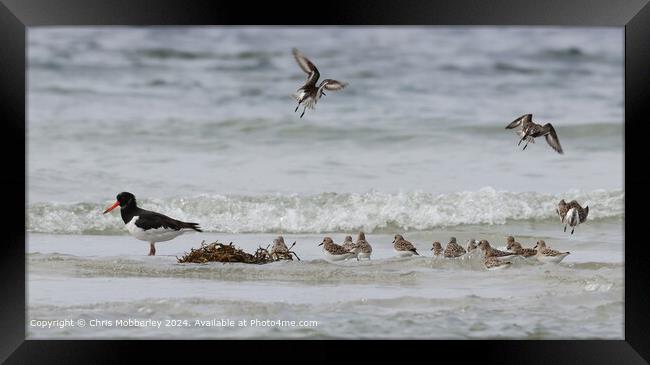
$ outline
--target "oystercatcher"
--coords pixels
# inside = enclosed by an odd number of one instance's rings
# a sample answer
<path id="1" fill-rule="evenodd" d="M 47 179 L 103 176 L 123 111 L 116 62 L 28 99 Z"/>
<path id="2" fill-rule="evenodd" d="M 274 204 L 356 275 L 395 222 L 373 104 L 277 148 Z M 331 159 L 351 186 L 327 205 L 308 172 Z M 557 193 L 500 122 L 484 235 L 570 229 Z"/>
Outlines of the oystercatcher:
<path id="1" fill-rule="evenodd" d="M 534 138 L 544 136 L 547 142 L 554 150 L 560 154 L 563 154 L 563 150 L 560 144 L 556 131 L 550 123 L 546 123 L 545 125 L 537 124 L 532 121 L 532 114 L 525 114 L 511 122 L 505 129 L 512 129 L 517 128 L 517 133 L 521 138 L 518 144 L 519 146 L 525 139 L 526 143 L 522 150 L 525 150 L 529 142 L 534 143 Z"/>
<path id="2" fill-rule="evenodd" d="M 122 192 L 116 196 L 117 201 L 102 213 L 105 214 L 120 206 L 120 210 L 121 216 L 130 234 L 136 238 L 150 243 L 150 247 L 149 256 L 154 256 L 156 252 L 155 243 L 171 240 L 189 230 L 202 232 L 197 223 L 189 223 L 180 221 L 169 217 L 159 213 L 142 209 L 137 206 L 135 196 L 128 192 Z"/>
<path id="3" fill-rule="evenodd" d="M 294 98 L 299 102 L 294 112 L 297 112 L 300 106 L 304 101 L 304 108 L 300 118 L 302 118 L 307 108 L 314 109 L 315 105 L 321 96 L 325 96 L 323 89 L 331 90 L 334 91 L 343 89 L 348 84 L 346 83 L 331 79 L 324 79 L 317 87 L 316 84 L 320 76 L 319 72 L 315 65 L 306 57 L 301 52 L 294 48 L 292 52 L 296 61 L 300 67 L 308 76 L 303 86 L 294 94 Z"/>

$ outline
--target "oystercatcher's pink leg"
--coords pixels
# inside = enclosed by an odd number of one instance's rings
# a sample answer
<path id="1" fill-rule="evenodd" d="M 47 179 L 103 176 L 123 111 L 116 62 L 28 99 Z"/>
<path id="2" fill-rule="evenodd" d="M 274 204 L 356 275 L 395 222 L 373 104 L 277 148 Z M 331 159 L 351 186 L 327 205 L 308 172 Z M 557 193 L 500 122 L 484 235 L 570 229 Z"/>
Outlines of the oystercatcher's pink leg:
<path id="1" fill-rule="evenodd" d="M 151 256 L 155 256 L 156 251 L 155 246 L 155 242 L 151 242 L 150 245 L 150 250 L 148 255 Z"/>

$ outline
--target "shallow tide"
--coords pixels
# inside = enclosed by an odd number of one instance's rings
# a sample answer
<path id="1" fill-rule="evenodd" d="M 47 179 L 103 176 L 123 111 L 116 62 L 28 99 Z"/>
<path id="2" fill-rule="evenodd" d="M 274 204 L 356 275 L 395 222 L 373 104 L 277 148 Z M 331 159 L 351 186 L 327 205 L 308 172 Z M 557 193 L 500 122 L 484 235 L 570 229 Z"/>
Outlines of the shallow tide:
<path id="1" fill-rule="evenodd" d="M 491 226 L 466 226 L 461 230 L 440 229 L 435 231 L 406 233 L 405 237 L 413 242 L 423 256 L 403 259 L 393 257 L 391 234 L 366 235 L 373 248 L 372 260 L 330 263 L 324 260 L 319 243 L 325 234 L 285 234 L 287 243 L 298 241 L 294 249 L 302 260 L 259 265 L 211 263 L 205 264 L 178 264 L 176 259 L 204 240 L 235 244 L 250 252 L 271 242 L 273 234 L 186 234 L 169 243 L 157 243 L 158 257 L 147 257 L 148 245 L 127 236 L 101 236 L 29 234 L 28 297 L 30 319 L 106 320 L 153 319 L 162 321 L 162 327 L 84 327 L 43 329 L 28 326 L 29 338 L 294 338 L 545 338 L 623 338 L 623 255 L 621 238 L 622 220 L 611 220 L 580 227 L 581 233 L 572 237 L 557 224 L 537 223 Z M 512 267 L 498 271 L 485 271 L 478 256 L 462 259 L 432 259 L 430 249 L 433 238 L 444 243 L 453 234 L 462 245 L 469 238 L 486 238 L 496 247 L 504 248 L 506 235 L 515 229 L 522 231 L 517 240 L 531 247 L 536 239 L 544 239 L 555 248 L 572 252 L 560 265 L 541 264 L 532 259 L 512 258 Z M 205 327 L 193 323 L 213 320 L 233 320 L 318 321 L 314 327 L 261 326 Z M 190 326 L 164 326 L 176 320 L 187 320 Z M 341 243 L 344 233 L 326 233 Z"/>
<path id="2" fill-rule="evenodd" d="M 58 28 L 36 27 L 28 29 L 27 242 L 28 317 L 32 320 L 80 320 L 87 325 L 46 328 L 27 324 L 28 338 L 604 338 L 623 339 L 623 233 L 625 193 L 623 183 L 623 29 L 608 28 L 514 27 L 252 27 L 146 27 Z M 429 249 L 433 240 L 484 238 L 501 248 L 510 234 L 530 248 L 538 238 L 570 254 L 560 265 L 542 265 L 532 260 L 513 259 L 512 268 L 486 272 L 479 259 L 432 260 Z M 185 235 L 157 246 L 159 256 L 147 258 L 148 244 L 127 236 L 119 214 L 100 215 L 120 191 L 134 192 L 141 207 L 200 224 L 206 233 Z M 175 258 L 204 241 L 233 242 L 248 251 L 267 244 L 281 231 L 303 260 L 256 266 L 237 264 L 178 264 Z M 300 120 L 291 96 L 305 78 L 290 54 L 296 46 L 316 63 L 323 77 L 350 82 L 344 91 L 331 92 Z M 317 244 L 328 234 L 337 242 L 363 229 L 374 249 L 373 261 L 326 263 Z M 522 152 L 507 124 L 524 113 L 533 113 L 535 121 L 553 123 L 566 154 L 558 155 L 541 138 Z M 589 220 L 572 235 L 563 231 L 554 207 L 560 199 L 573 199 L 590 206 Z M 317 326 L 194 326 L 197 319 L 209 324 L 211 319 L 317 321 Z M 395 259 L 390 242 L 397 232 L 416 244 L 423 257 Z M 119 320 L 191 321 L 192 326 L 108 326 Z"/>

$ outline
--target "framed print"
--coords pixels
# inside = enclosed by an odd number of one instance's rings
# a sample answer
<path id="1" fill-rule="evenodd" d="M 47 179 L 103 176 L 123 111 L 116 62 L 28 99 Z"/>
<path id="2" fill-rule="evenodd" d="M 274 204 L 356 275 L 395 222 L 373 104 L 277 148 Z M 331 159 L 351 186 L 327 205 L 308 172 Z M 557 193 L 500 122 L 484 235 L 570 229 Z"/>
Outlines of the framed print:
<path id="1" fill-rule="evenodd" d="M 644 363 L 648 360 L 646 252 L 641 234 L 647 182 L 643 169 L 647 109 L 650 7 L 644 2 L 497 2 L 490 6 L 474 1 L 429 4 L 425 1 L 326 3 L 310 20 L 296 14 L 299 4 L 262 4 L 251 13 L 245 4 L 165 1 L 153 9 L 148 2 L 2 1 L 0 75 L 7 169 L 3 179 L 7 234 L 0 267 L 4 290 L 1 355 L 8 363 L 114 361 L 136 348 L 152 353 L 160 346 L 199 353 L 205 346 L 229 346 L 223 357 L 266 354 L 277 342 L 248 340 L 342 340 L 335 343 L 312 341 L 286 344 L 312 353 L 333 345 L 345 351 L 382 355 L 400 347 L 476 349 L 475 359 L 514 363 Z"/>

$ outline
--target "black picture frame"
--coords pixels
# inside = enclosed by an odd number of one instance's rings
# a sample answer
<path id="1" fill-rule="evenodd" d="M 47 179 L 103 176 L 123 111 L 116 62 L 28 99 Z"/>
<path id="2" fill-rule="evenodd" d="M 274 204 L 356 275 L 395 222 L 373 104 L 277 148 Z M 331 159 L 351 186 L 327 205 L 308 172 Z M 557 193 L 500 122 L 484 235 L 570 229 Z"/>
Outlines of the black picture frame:
<path id="1" fill-rule="evenodd" d="M 26 150 L 26 31 L 28 27 L 66 25 L 327 25 L 536 25 L 625 27 L 625 193 L 628 203 L 625 208 L 625 340 L 531 341 L 439 341 L 428 343 L 357 341 L 337 343 L 343 354 L 377 357 L 398 352 L 429 356 L 437 354 L 462 355 L 460 361 L 481 362 L 559 364 L 603 363 L 642 364 L 650 360 L 650 277 L 648 267 L 650 253 L 643 238 L 644 208 L 648 202 L 647 188 L 650 180 L 644 168 L 647 154 L 644 144 L 650 123 L 647 119 L 650 97 L 650 7 L 647 0 L 621 1 L 595 0 L 509 0 L 491 1 L 471 0 L 333 1 L 309 3 L 295 1 L 263 2 L 156 0 L 0 0 L 0 117 L 4 130 L 1 146 L 4 168 L 0 180 L 3 217 L 0 221 L 5 233 L 0 255 L 0 361 L 14 364 L 37 363 L 109 363 L 144 355 L 149 362 L 169 359 L 171 354 L 192 354 L 184 359 L 195 361 L 196 354 L 209 354 L 208 348 L 221 348 L 218 360 L 229 354 L 223 348 L 239 350 L 230 352 L 235 359 L 262 362 L 270 351 L 282 351 L 279 358 L 283 361 L 302 350 L 313 355 L 305 360 L 340 361 L 340 354 L 323 351 L 333 345 L 319 341 L 303 341 L 279 345 L 275 340 L 252 344 L 247 341 L 222 341 L 218 343 L 206 341 L 58 341 L 26 340 L 25 262 Z M 24 160 L 17 159 L 23 151 Z"/>

